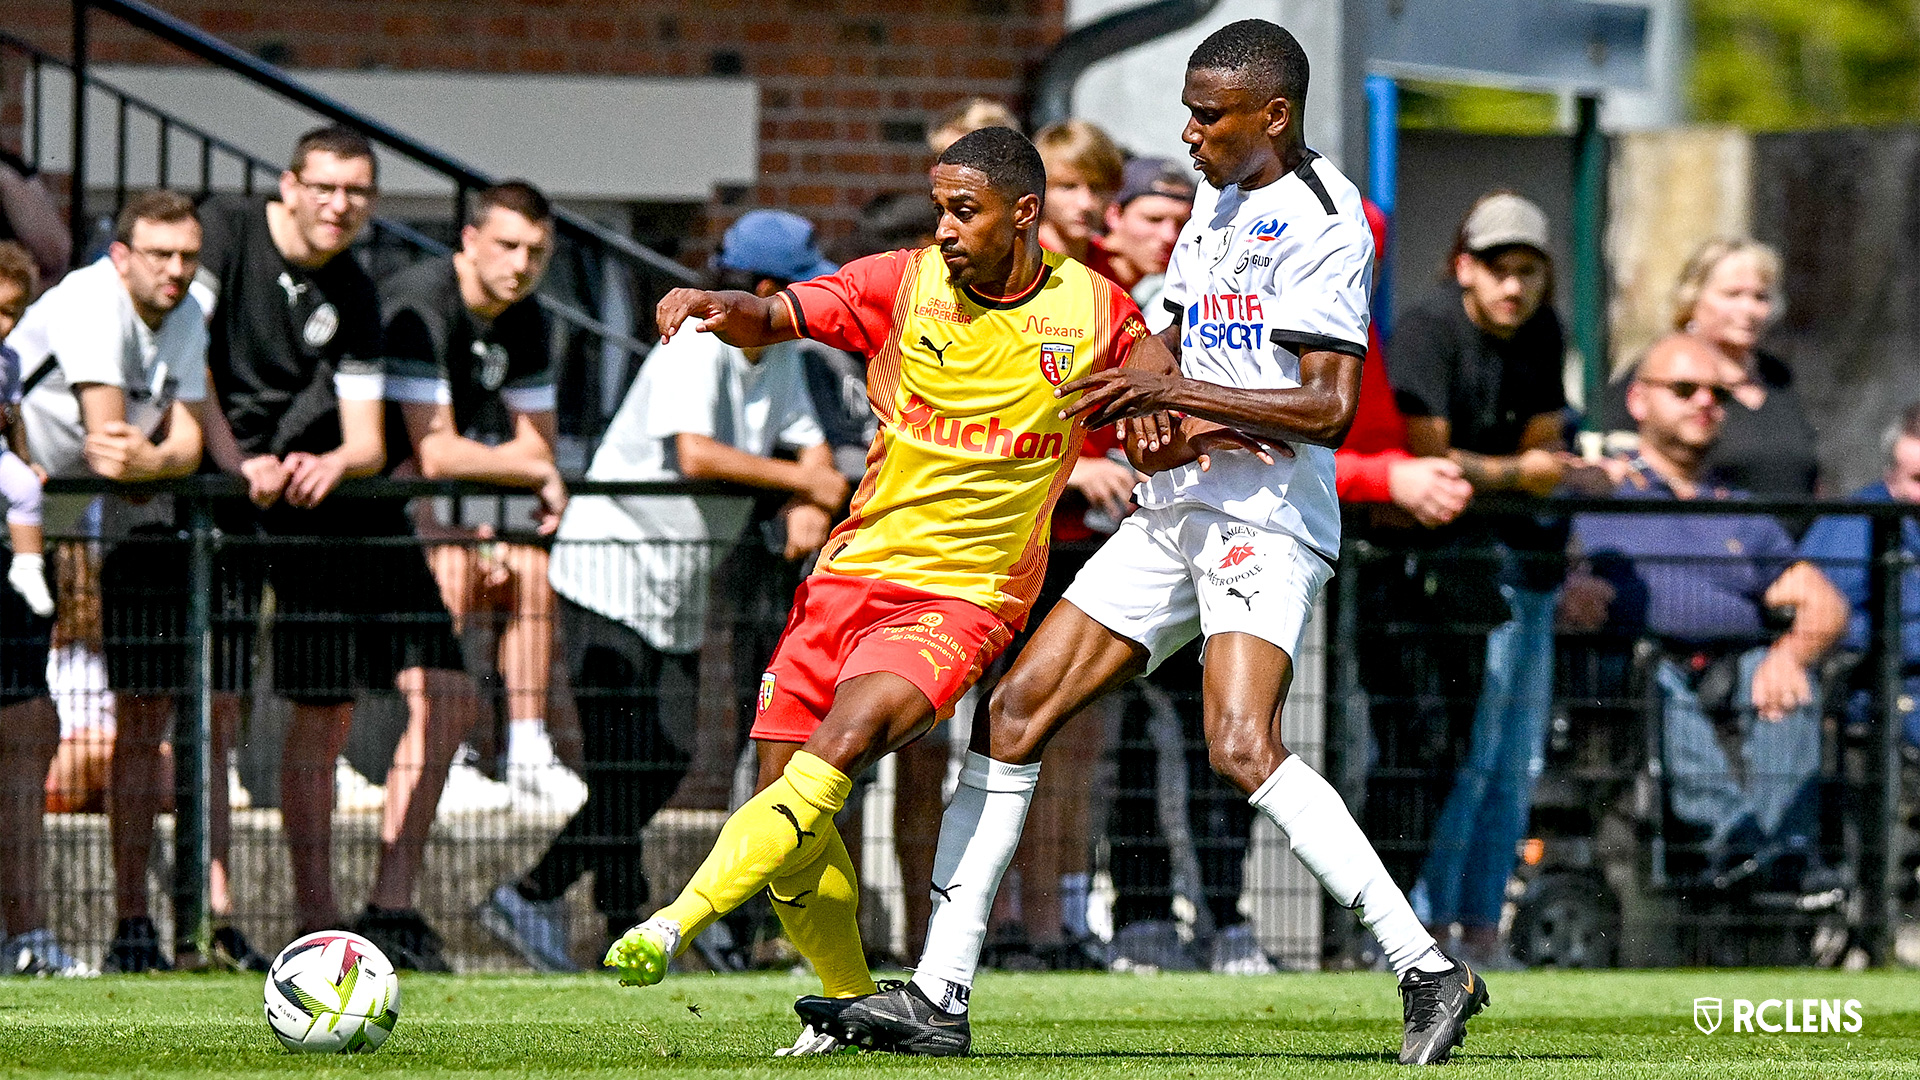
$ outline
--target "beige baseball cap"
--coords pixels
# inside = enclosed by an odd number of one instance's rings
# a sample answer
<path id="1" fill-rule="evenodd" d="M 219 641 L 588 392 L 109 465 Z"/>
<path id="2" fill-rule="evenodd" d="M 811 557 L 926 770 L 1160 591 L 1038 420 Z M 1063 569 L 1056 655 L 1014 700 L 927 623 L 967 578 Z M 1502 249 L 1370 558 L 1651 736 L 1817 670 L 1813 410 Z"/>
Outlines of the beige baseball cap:
<path id="1" fill-rule="evenodd" d="M 1509 193 L 1498 193 L 1484 197 L 1478 202 L 1467 219 L 1463 230 L 1466 250 L 1478 253 L 1505 246 L 1524 245 L 1544 253 L 1548 251 L 1548 218 L 1538 205 L 1523 197 Z"/>

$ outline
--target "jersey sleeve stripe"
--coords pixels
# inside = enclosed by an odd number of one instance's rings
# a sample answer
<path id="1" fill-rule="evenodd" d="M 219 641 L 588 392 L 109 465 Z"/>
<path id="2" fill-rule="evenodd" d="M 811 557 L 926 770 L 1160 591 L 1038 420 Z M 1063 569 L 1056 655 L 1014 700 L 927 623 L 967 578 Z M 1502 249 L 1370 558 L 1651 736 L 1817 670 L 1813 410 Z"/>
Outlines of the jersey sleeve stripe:
<path id="1" fill-rule="evenodd" d="M 1357 343 L 1334 337 L 1299 331 L 1276 329 L 1271 332 L 1270 339 L 1272 343 L 1289 349 L 1298 354 L 1314 351 L 1330 351 L 1365 359 L 1367 348 L 1364 343 Z"/>
<path id="2" fill-rule="evenodd" d="M 1313 161 L 1321 155 L 1309 149 L 1294 173 L 1316 196 L 1328 215 L 1334 215 L 1338 212 L 1329 193 L 1313 167 Z"/>
<path id="3" fill-rule="evenodd" d="M 1175 317 L 1176 322 L 1184 318 L 1185 306 L 1178 303 L 1170 299 L 1162 299 L 1163 308 Z"/>
<path id="4" fill-rule="evenodd" d="M 785 306 L 792 323 L 800 337 L 810 337 L 804 314 L 791 289 L 787 288 L 779 291 L 776 296 Z"/>

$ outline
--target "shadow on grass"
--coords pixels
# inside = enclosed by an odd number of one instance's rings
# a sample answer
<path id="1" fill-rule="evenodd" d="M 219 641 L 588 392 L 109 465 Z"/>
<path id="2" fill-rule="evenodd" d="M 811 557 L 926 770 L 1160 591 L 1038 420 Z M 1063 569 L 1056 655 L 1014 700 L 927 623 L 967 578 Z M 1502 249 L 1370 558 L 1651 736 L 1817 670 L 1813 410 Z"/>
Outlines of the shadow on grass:
<path id="1" fill-rule="evenodd" d="M 1133 1058 L 1162 1060 L 1300 1062 L 1397 1064 L 1396 1055 L 1390 1052 L 1338 1052 L 1217 1051 L 1137 1050 L 1118 1049 L 1109 1051 L 1014 1051 L 977 1053 L 970 1056 L 977 1060 L 1074 1059 L 1099 1060 Z M 1598 1061 L 1602 1056 L 1594 1053 L 1535 1053 L 1518 1057 L 1507 1055 L 1456 1053 L 1454 1060 L 1464 1062 L 1525 1061 Z"/>

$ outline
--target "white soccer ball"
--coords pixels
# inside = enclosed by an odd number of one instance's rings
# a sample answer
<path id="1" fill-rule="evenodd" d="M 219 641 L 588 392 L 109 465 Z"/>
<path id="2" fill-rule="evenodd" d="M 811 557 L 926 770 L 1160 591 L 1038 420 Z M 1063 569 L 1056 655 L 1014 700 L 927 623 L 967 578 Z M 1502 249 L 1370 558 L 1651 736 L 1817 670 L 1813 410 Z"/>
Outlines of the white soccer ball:
<path id="1" fill-rule="evenodd" d="M 279 1039 L 290 1050 L 303 1053 L 342 1053 L 373 1052 L 388 1038 L 399 1018 L 400 987 L 393 965 L 378 948 L 362 936 L 343 931 L 321 931 L 302 937 L 288 945 L 271 964 L 265 988 L 265 1017 Z"/>

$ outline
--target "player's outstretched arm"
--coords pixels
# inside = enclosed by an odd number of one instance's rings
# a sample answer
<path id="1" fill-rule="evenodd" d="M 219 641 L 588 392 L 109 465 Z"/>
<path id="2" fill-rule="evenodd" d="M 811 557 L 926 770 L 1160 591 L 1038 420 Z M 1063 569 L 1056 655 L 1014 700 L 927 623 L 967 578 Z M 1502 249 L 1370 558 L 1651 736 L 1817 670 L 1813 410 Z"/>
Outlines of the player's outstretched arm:
<path id="1" fill-rule="evenodd" d="M 1310 351 L 1300 357 L 1301 386 L 1282 389 L 1241 389 L 1138 368 L 1103 371 L 1063 385 L 1057 392 L 1060 397 L 1081 396 L 1062 410 L 1061 417 L 1082 416 L 1091 427 L 1168 410 L 1207 420 L 1268 440 L 1331 446 L 1340 445 L 1352 423 L 1358 399 L 1362 358 L 1332 351 Z"/>
<path id="2" fill-rule="evenodd" d="M 796 339 L 799 335 L 785 304 L 778 300 L 740 291 L 708 291 L 682 288 L 670 291 L 656 307 L 656 319 L 663 341 L 672 340 L 689 318 L 701 320 L 692 328 L 699 332 L 712 332 L 729 345 L 744 348 L 756 348 Z"/>

